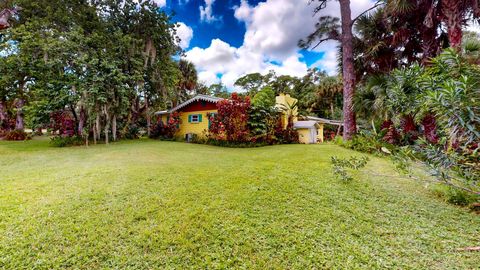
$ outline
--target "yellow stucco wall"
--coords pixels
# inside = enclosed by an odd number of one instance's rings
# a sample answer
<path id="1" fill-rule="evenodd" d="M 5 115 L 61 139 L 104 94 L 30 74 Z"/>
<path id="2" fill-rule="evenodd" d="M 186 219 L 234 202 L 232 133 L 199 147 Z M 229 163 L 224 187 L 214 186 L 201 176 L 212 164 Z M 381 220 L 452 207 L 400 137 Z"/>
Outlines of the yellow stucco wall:
<path id="1" fill-rule="evenodd" d="M 310 135 L 311 137 L 310 129 L 306 128 L 301 128 L 303 129 L 297 129 L 297 131 L 299 135 L 299 142 L 303 144 L 310 144 L 311 140 Z M 324 142 L 323 129 L 323 125 L 320 124 L 317 129 L 317 135 L 315 139 L 316 144 L 317 143 L 320 142 Z"/>
<path id="2" fill-rule="evenodd" d="M 317 138 L 317 142 L 322 142 L 323 144 L 324 140 L 324 126 L 323 124 L 319 124 L 319 126 L 317 130 L 318 131 Z"/>
<path id="3" fill-rule="evenodd" d="M 309 144 L 310 140 L 310 130 L 305 128 L 306 129 L 299 129 L 297 130 L 299 135 L 299 142 L 303 144 Z"/>
<path id="4" fill-rule="evenodd" d="M 209 120 L 207 115 L 211 113 L 217 113 L 217 110 L 205 110 L 203 111 L 181 112 L 179 112 L 180 120 L 179 130 L 177 131 L 176 136 L 180 138 L 185 139 L 185 135 L 189 133 L 195 134 L 201 137 L 205 135 L 208 130 L 208 126 Z M 202 116 L 202 122 L 196 123 L 188 123 L 188 115 L 201 114 Z M 162 115 L 161 120 L 164 122 L 166 122 L 168 115 Z"/>

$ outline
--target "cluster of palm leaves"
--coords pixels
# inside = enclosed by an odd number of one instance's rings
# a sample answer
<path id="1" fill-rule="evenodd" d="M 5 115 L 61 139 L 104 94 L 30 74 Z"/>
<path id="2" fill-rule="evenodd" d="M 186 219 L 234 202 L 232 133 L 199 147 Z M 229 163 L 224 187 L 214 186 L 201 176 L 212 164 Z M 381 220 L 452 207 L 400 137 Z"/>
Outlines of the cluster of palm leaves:
<path id="1" fill-rule="evenodd" d="M 466 43 L 464 53 L 460 53 L 453 49 L 448 49 L 430 62 L 429 66 L 425 67 L 416 64 L 409 67 L 394 70 L 391 74 L 371 76 L 358 92 L 355 101 L 357 111 L 361 116 L 374 122 L 388 122 L 404 136 L 409 135 L 408 140 L 393 140 L 389 137 L 389 141 L 405 144 L 415 152 L 415 156 L 431 167 L 435 174 L 442 182 L 451 185 L 458 185 L 459 181 L 463 188 L 476 192 L 480 189 L 479 185 L 480 173 L 480 67 L 475 63 L 478 56 L 466 52 L 475 46 Z"/>

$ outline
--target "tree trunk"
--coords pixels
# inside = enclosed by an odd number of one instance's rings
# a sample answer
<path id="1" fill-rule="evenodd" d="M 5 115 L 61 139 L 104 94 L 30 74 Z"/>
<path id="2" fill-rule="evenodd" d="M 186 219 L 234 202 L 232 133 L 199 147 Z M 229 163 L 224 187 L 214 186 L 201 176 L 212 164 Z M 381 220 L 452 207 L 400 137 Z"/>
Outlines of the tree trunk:
<path id="1" fill-rule="evenodd" d="M 94 143 L 96 146 L 97 142 L 97 134 L 96 129 L 97 131 L 96 124 L 94 124 L 93 129 L 93 135 Z"/>
<path id="2" fill-rule="evenodd" d="M 422 64 L 424 65 L 428 64 L 430 60 L 438 54 L 439 48 L 439 44 L 436 38 L 437 33 L 437 29 L 432 27 L 433 28 L 429 28 L 425 26 L 422 30 L 421 37 L 422 35 Z"/>
<path id="3" fill-rule="evenodd" d="M 85 127 L 86 115 L 85 110 L 83 106 L 80 106 L 79 118 L 78 127 L 78 135 L 81 136 L 83 135 L 84 125 Z M 87 136 L 88 138 L 88 135 Z"/>
<path id="4" fill-rule="evenodd" d="M 333 99 L 330 103 L 330 108 L 331 116 L 330 116 L 332 120 L 334 116 L 334 103 Z"/>
<path id="5" fill-rule="evenodd" d="M 97 140 L 100 140 L 101 135 L 100 118 L 100 113 L 101 112 L 97 111 L 96 121 L 95 124 Z"/>
<path id="6" fill-rule="evenodd" d="M 146 105 L 145 111 L 147 123 L 147 136 L 150 137 L 151 131 L 151 119 L 149 109 L 149 104 L 147 95 L 145 95 L 145 107 Z"/>
<path id="7" fill-rule="evenodd" d="M 144 68 L 146 69 L 148 66 L 150 57 L 151 57 L 153 45 L 153 42 L 151 38 L 147 38 L 145 46 L 144 55 Z"/>
<path id="8" fill-rule="evenodd" d="M 343 88 L 343 115 L 344 129 L 343 138 L 346 140 L 350 140 L 356 132 L 356 119 L 353 104 L 353 100 L 355 88 L 355 73 L 354 66 L 353 43 L 352 22 L 350 4 L 350 0 L 339 0 L 341 10 L 342 36 L 341 40 L 342 48 L 343 79 L 344 83 Z"/>
<path id="9" fill-rule="evenodd" d="M 447 28 L 449 43 L 450 47 L 457 49 L 455 50 L 460 50 L 462 41 L 462 24 L 464 19 L 464 15 L 461 10 L 462 1 L 456 0 L 442 0 L 442 11 L 445 17 L 446 21 L 445 21 Z"/>
<path id="10" fill-rule="evenodd" d="M 109 144 L 109 137 L 110 121 L 110 117 L 109 117 L 107 105 L 104 105 L 103 108 L 105 116 L 105 124 L 104 129 L 105 143 L 108 144 Z"/>
<path id="11" fill-rule="evenodd" d="M 112 124 L 112 131 L 113 141 L 116 141 L 117 139 L 117 122 L 116 115 L 113 115 Z"/>
<path id="12" fill-rule="evenodd" d="M 7 121 L 8 121 L 8 117 L 7 110 L 5 102 L 6 101 L 0 100 L 0 123 L 4 126 L 6 127 L 8 123 L 4 123 Z M 3 127 L 1 126 L 0 126 L 1 129 Z"/>
<path id="13" fill-rule="evenodd" d="M 74 118 L 74 124 L 73 128 L 75 133 L 73 134 L 77 134 L 78 132 L 77 128 L 78 128 L 79 123 L 79 119 L 74 106 L 71 103 L 69 106 L 71 111 Z"/>
<path id="14" fill-rule="evenodd" d="M 18 98 L 15 102 L 15 106 L 17 111 L 16 114 L 16 120 L 15 129 L 18 130 L 24 130 L 24 118 L 23 107 L 25 102 L 22 98 Z"/>

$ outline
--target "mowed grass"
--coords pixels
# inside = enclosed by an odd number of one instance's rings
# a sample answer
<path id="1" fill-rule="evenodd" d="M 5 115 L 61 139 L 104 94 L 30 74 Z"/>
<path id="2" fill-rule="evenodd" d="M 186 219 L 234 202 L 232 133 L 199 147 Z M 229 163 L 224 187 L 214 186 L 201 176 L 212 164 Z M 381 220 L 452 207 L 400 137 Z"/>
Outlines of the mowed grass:
<path id="1" fill-rule="evenodd" d="M 479 269 L 480 252 L 456 252 L 457 248 L 480 245 L 480 217 L 463 209 L 445 203 L 434 196 L 421 184 L 414 181 L 370 176 L 360 173 L 353 182 L 345 183 L 332 177 L 329 158 L 333 155 L 344 157 L 360 154 L 332 145 L 287 145 L 248 149 L 232 149 L 182 143 L 141 140 L 86 147 L 52 148 L 45 139 L 26 142 L 0 142 L 0 268 L 9 269 L 228 269 Z M 395 174 L 388 160 L 372 157 L 368 167 L 380 174 Z"/>

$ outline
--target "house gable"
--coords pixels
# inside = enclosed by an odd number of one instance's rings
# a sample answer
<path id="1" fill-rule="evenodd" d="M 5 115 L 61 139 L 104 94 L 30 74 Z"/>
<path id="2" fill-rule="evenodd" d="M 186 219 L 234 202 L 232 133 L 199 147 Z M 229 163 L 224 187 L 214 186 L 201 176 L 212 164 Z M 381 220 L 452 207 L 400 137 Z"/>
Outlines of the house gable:
<path id="1" fill-rule="evenodd" d="M 198 136 L 203 136 L 208 130 L 210 126 L 210 115 L 217 113 L 217 102 L 223 99 L 220 98 L 202 95 L 198 95 L 190 99 L 167 111 L 157 112 L 161 120 L 167 122 L 170 114 L 176 112 L 179 114 L 179 129 L 176 134 L 177 137 L 186 138 L 186 134 L 195 134 Z"/>
<path id="2" fill-rule="evenodd" d="M 178 112 L 187 112 L 202 111 L 206 111 L 215 110 L 218 108 L 217 107 L 216 103 L 211 102 L 203 100 L 198 100 L 193 102 L 178 110 Z"/>

